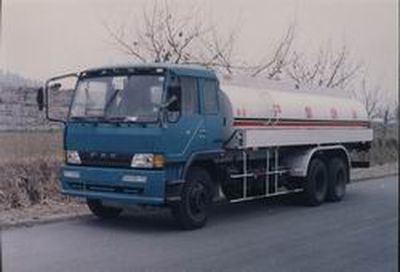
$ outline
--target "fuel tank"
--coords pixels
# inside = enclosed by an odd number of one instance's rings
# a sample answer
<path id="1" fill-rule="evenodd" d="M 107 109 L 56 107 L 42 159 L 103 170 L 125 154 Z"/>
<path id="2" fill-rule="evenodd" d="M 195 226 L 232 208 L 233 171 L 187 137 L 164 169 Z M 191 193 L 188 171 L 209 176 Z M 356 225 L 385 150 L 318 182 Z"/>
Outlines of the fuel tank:
<path id="1" fill-rule="evenodd" d="M 296 128 L 305 129 L 320 129 L 343 128 L 349 129 L 358 128 L 369 128 L 369 122 L 367 113 L 363 104 L 358 101 L 348 97 L 343 97 L 339 95 L 327 94 L 320 92 L 307 92 L 307 90 L 295 90 L 285 89 L 279 86 L 268 85 L 253 87 L 230 85 L 221 85 L 221 93 L 222 109 L 227 119 L 228 126 L 225 131 L 225 138 L 232 134 L 235 129 L 245 129 L 249 128 L 268 129 L 283 129 L 288 128 L 292 129 Z"/>

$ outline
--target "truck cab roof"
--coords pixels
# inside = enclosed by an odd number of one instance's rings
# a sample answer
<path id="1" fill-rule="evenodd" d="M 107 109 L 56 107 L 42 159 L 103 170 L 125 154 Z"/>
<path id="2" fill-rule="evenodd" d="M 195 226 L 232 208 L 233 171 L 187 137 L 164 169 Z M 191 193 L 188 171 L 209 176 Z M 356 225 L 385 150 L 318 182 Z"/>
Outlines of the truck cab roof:
<path id="1" fill-rule="evenodd" d="M 189 64 L 183 64 L 161 63 L 142 63 L 144 64 L 136 63 L 127 63 L 125 64 L 115 65 L 103 66 L 87 69 L 86 69 L 81 73 L 94 73 L 109 70 L 132 69 L 144 69 L 142 70 L 151 69 L 155 69 L 159 68 L 171 71 L 178 75 L 185 76 L 190 76 L 216 79 L 217 77 L 214 71 L 211 69 L 201 65 Z"/>

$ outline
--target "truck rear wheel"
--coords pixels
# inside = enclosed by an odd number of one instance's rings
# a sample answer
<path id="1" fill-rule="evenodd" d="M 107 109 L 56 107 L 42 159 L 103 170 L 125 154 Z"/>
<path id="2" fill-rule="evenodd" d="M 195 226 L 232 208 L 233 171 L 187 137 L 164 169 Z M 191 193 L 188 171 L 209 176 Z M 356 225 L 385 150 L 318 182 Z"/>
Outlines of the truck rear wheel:
<path id="1" fill-rule="evenodd" d="M 208 172 L 198 167 L 192 167 L 189 171 L 182 189 L 181 196 L 181 200 L 177 203 L 173 204 L 171 208 L 172 214 L 180 226 L 184 229 L 188 230 L 200 228 L 206 224 L 208 216 L 208 207 L 211 203 L 212 199 L 211 180 Z"/>
<path id="2" fill-rule="evenodd" d="M 87 204 L 91 212 L 96 216 L 100 218 L 109 219 L 118 217 L 122 211 L 122 209 L 113 207 L 110 207 L 104 206 L 100 200 L 88 199 L 87 200 Z"/>
<path id="3" fill-rule="evenodd" d="M 304 182 L 303 189 L 304 189 L 303 194 L 303 200 L 306 205 L 313 206 L 317 206 L 321 204 L 325 199 L 327 191 L 328 185 L 328 173 L 327 168 L 323 160 L 317 158 L 313 158 L 309 164 L 307 176 Z"/>
<path id="4" fill-rule="evenodd" d="M 334 157 L 336 158 L 331 159 L 329 163 L 328 170 L 328 174 L 329 178 L 327 196 L 327 200 L 332 201 L 340 201 L 344 197 L 346 190 L 346 185 L 349 180 L 349 173 L 348 168 L 344 160 L 338 157 Z"/>

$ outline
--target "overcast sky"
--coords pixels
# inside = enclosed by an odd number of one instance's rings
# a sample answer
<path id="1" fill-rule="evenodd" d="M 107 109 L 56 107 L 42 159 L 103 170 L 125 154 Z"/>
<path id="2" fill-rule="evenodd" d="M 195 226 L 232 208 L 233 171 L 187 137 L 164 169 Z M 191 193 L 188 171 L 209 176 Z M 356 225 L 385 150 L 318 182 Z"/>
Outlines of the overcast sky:
<path id="1" fill-rule="evenodd" d="M 297 39 L 296 46 L 301 50 L 316 52 L 319 46 L 330 44 L 334 49 L 346 44 L 356 60 L 363 60 L 368 68 L 371 81 L 380 82 L 393 95 L 397 93 L 398 69 L 398 29 L 397 14 L 398 9 L 397 0 L 216 0 L 174 0 L 171 6 L 183 8 L 195 5 L 202 8 L 207 20 L 211 20 L 219 29 L 222 34 L 232 27 L 239 27 L 239 38 L 237 45 L 239 54 L 247 58 L 256 59 L 283 34 L 290 23 L 297 22 Z M 115 24 L 141 13 L 144 5 L 148 5 L 152 1 L 135 0 L 3 0 L 3 19 L 1 65 L 6 69 L 34 79 L 43 79 L 58 74 L 94 66 L 119 62 L 125 59 L 110 43 L 102 22 Z"/>

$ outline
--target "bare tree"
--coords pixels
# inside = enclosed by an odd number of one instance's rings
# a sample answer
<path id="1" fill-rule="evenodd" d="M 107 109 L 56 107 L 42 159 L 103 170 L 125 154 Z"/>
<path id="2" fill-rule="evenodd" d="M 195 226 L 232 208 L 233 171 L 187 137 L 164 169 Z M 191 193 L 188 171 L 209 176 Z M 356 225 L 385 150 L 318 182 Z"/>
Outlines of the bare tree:
<path id="1" fill-rule="evenodd" d="M 252 73 L 251 71 L 251 76 L 254 77 L 261 75 L 266 74 L 268 79 L 274 79 L 275 77 L 283 72 L 283 68 L 289 64 L 289 58 L 291 50 L 295 36 L 295 25 L 291 24 L 288 28 L 285 34 L 282 38 L 278 43 L 276 47 L 272 52 L 272 54 L 264 58 L 262 62 L 254 67 Z"/>
<path id="2" fill-rule="evenodd" d="M 361 80 L 359 88 L 354 88 L 352 91 L 353 96 L 354 96 L 363 103 L 367 112 L 369 119 L 373 119 L 381 117 L 383 104 L 383 92 L 381 86 L 378 84 L 373 87 L 369 86 L 365 75 Z"/>
<path id="3" fill-rule="evenodd" d="M 265 77 L 269 79 L 285 79 L 293 81 L 296 87 L 306 84 L 320 86 L 328 88 L 337 88 L 335 87 L 345 88 L 358 76 L 360 71 L 363 66 L 362 63 L 353 61 L 350 52 L 346 46 L 344 46 L 336 52 L 332 52 L 330 47 L 325 48 L 321 47 L 314 58 L 311 54 L 307 54 L 299 50 L 294 48 L 294 43 L 296 36 L 296 26 L 292 23 L 288 28 L 284 36 L 280 39 L 272 53 L 263 59 L 261 63 L 251 68 L 250 76 L 255 77 Z"/>
<path id="4" fill-rule="evenodd" d="M 398 125 L 399 115 L 400 115 L 398 102 L 396 101 L 393 103 L 387 102 L 383 104 L 379 111 L 379 115 L 382 119 L 383 133 L 383 137 L 386 137 L 388 129 L 389 129 L 390 125 L 394 122 Z"/>
<path id="5" fill-rule="evenodd" d="M 321 48 L 315 58 L 294 51 L 289 62 L 285 70 L 286 76 L 296 82 L 297 85 L 310 84 L 330 88 L 334 88 L 339 87 L 344 89 L 354 80 L 362 67 L 361 62 L 355 62 L 351 60 L 349 51 L 346 46 L 343 46 L 340 51 L 333 53 L 329 48 L 327 49 Z"/>
<path id="6" fill-rule="evenodd" d="M 217 33 L 215 26 L 204 24 L 206 23 L 195 15 L 199 13 L 195 8 L 186 16 L 179 15 L 177 11 L 170 9 L 169 0 L 163 2 L 155 1 L 150 10 L 144 8 L 142 17 L 144 25 L 135 29 L 130 29 L 125 24 L 118 28 L 112 27 L 106 24 L 105 26 L 112 40 L 120 51 L 128 55 L 141 62 L 164 62 L 188 64 L 200 64 L 222 70 L 230 74 L 236 66 L 233 64 L 234 48 L 236 36 L 234 31 L 230 32 L 226 39 Z"/>
<path id="7" fill-rule="evenodd" d="M 314 58 L 300 51 L 293 48 L 296 35 L 296 24 L 291 24 L 272 50 L 257 64 L 249 63 L 238 57 L 234 48 L 238 32 L 234 29 L 224 36 L 218 33 L 215 26 L 206 23 L 205 19 L 199 18 L 200 10 L 192 7 L 185 15 L 179 14 L 178 10 L 170 8 L 170 0 L 154 1 L 150 9 L 144 9 L 141 20 L 142 24 L 136 24 L 136 28 L 131 28 L 124 24 L 117 28 L 104 24 L 112 40 L 119 50 L 140 62 L 165 62 L 187 64 L 199 64 L 216 69 L 220 72 L 231 75 L 239 71 L 252 77 L 264 77 L 277 80 L 286 79 L 294 81 L 297 87 L 304 84 L 308 84 L 332 88 L 338 87 L 345 88 L 357 76 L 362 65 L 353 61 L 349 51 L 346 46 L 334 53 L 328 48 L 321 48 Z"/>
<path id="8" fill-rule="evenodd" d="M 379 116 L 383 117 L 382 118 L 382 122 L 384 126 L 386 126 L 390 124 L 391 122 L 396 120 L 396 115 L 395 109 L 394 109 L 390 106 L 392 105 L 386 104 L 380 109 Z"/>

